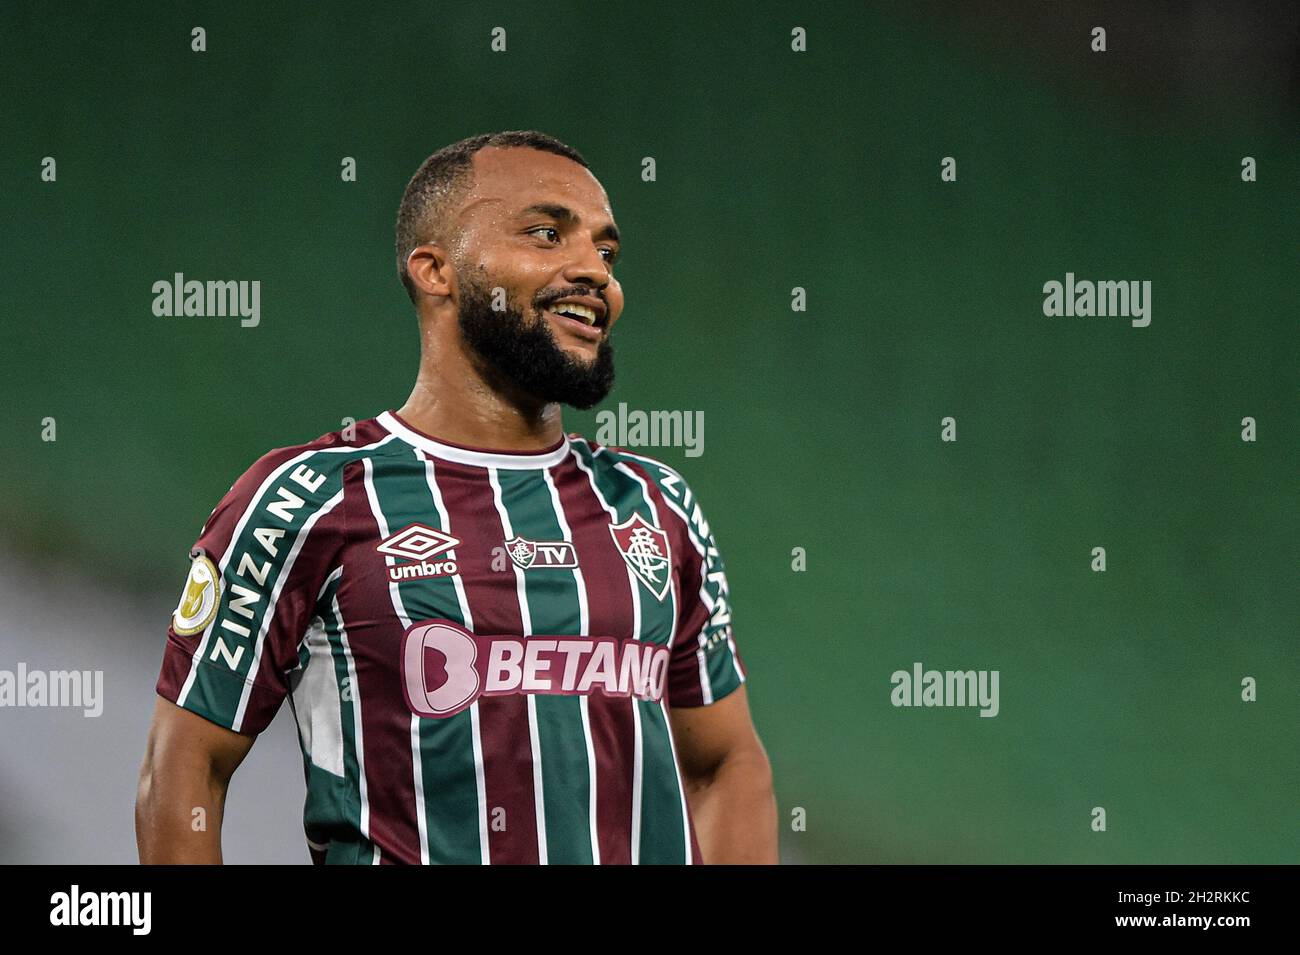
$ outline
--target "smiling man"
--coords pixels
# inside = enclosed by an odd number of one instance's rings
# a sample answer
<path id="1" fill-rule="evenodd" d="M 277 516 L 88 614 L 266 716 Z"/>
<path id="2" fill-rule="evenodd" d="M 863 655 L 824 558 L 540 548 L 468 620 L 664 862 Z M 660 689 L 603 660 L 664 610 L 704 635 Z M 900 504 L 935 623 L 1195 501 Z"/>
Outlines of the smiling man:
<path id="1" fill-rule="evenodd" d="M 270 451 L 241 476 L 209 517 L 193 549 L 190 574 L 171 622 L 137 800 L 137 838 L 142 862 L 219 862 L 222 813 L 230 777 L 287 696 L 297 721 L 307 780 L 305 834 L 315 861 L 333 863 L 727 863 L 776 861 L 776 812 L 768 760 L 751 722 L 722 559 L 699 504 L 680 474 L 651 458 L 564 433 L 560 405 L 589 408 L 605 397 L 614 382 L 610 334 L 623 309 L 623 292 L 613 273 L 621 245 L 607 196 L 579 153 L 540 132 L 508 132 L 465 139 L 430 156 L 407 185 L 397 221 L 397 272 L 418 313 L 422 361 L 406 405 L 309 443 Z M 198 808 L 208 824 L 195 832 Z"/>

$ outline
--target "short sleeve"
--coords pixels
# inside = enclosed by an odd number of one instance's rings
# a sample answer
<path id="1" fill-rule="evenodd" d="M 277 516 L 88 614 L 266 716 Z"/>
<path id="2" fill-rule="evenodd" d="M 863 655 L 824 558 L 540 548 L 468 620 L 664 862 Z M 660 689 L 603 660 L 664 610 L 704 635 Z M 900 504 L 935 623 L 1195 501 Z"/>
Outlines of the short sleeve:
<path id="1" fill-rule="evenodd" d="M 730 594 L 722 555 L 699 502 L 679 475 L 665 468 L 659 485 L 673 518 L 679 526 L 678 551 L 680 610 L 670 658 L 668 678 L 668 698 L 670 706 L 683 707 L 709 705 L 729 695 L 745 682 L 746 674 L 733 635 Z"/>
<path id="2" fill-rule="evenodd" d="M 337 560 L 343 538 L 342 478 L 336 455 L 301 447 L 274 450 L 260 459 L 237 480 L 210 515 L 190 553 L 190 569 L 169 626 L 157 691 L 161 696 L 217 724 L 248 735 L 256 735 L 270 723 L 289 690 L 287 673 L 296 667 L 301 643 L 313 617 L 319 592 Z"/>

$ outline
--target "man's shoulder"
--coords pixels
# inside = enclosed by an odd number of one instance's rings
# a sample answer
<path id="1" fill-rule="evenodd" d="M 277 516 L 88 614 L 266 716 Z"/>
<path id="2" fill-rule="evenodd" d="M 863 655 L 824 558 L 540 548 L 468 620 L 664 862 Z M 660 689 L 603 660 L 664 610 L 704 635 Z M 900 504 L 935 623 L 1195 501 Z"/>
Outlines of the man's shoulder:
<path id="1" fill-rule="evenodd" d="M 697 506 L 694 494 L 685 478 L 676 468 L 657 458 L 626 447 L 599 444 L 575 433 L 568 436 L 571 444 L 588 449 L 584 457 L 588 458 L 592 466 L 628 473 L 653 485 L 679 513 L 690 514 Z"/>
<path id="2" fill-rule="evenodd" d="M 626 447 L 602 444 L 573 431 L 567 435 L 570 446 L 578 448 L 583 458 L 606 468 L 616 467 L 642 469 L 652 469 L 656 475 L 669 474 L 682 481 L 681 475 L 673 468 L 661 460 Z"/>
<path id="3" fill-rule="evenodd" d="M 227 552 L 232 548 L 263 548 L 268 553 L 279 549 L 274 542 L 285 533 L 307 531 L 321 523 L 328 527 L 331 513 L 341 513 L 347 466 L 371 454 L 389 453 L 395 445 L 392 436 L 374 418 L 354 422 L 346 418 L 340 428 L 304 442 L 273 447 L 242 468 L 210 514 L 190 555 Z"/>
<path id="4" fill-rule="evenodd" d="M 323 476 L 329 479 L 337 478 L 348 465 L 370 455 L 390 453 L 394 445 L 392 434 L 375 417 L 358 421 L 345 419 L 342 427 L 305 442 L 274 447 L 257 457 L 241 474 L 232 489 L 243 486 L 247 493 L 266 482 L 282 476 L 294 478 L 299 484 L 310 483 Z"/>

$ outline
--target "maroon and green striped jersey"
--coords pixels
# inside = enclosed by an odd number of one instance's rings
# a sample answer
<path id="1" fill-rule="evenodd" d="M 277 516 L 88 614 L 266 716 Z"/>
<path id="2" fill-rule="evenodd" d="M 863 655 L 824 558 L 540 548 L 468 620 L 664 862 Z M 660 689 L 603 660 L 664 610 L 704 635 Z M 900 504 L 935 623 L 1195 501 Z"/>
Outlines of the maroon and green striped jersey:
<path id="1" fill-rule="evenodd" d="M 270 451 L 239 478 L 209 517 L 191 553 L 191 571 L 169 628 L 158 693 L 221 726 L 253 736 L 265 728 L 287 696 L 296 719 L 306 772 L 305 830 L 308 842 L 332 863 L 686 863 L 701 861 L 668 721 L 669 708 L 709 705 L 736 690 L 746 677 L 733 640 L 724 564 L 699 504 L 678 472 L 653 459 L 571 435 L 542 452 L 518 453 L 466 448 L 423 435 L 390 411 L 306 444 Z"/>

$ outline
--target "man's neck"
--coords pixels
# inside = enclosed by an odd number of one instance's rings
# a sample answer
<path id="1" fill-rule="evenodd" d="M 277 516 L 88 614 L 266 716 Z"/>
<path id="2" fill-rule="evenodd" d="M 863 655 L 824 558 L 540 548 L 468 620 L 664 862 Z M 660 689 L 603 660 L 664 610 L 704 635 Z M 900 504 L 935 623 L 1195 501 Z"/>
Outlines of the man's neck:
<path id="1" fill-rule="evenodd" d="M 555 403 L 540 404 L 494 386 L 467 361 L 435 361 L 426 353 L 415 385 L 406 402 L 396 413 L 410 426 L 436 439 L 483 449 L 526 452 L 546 449 L 559 442 L 564 435 L 560 405 Z"/>

